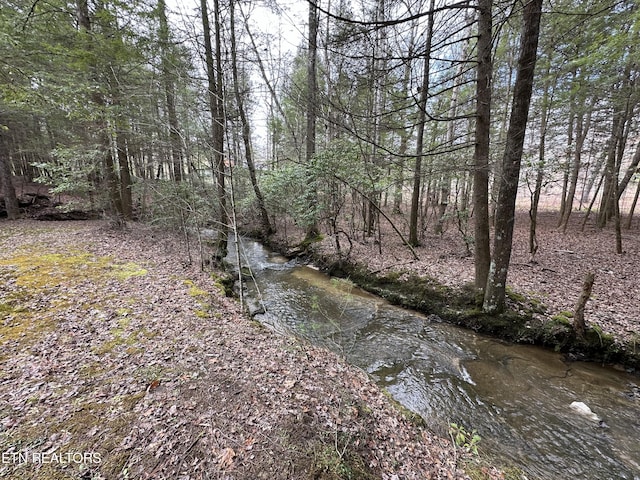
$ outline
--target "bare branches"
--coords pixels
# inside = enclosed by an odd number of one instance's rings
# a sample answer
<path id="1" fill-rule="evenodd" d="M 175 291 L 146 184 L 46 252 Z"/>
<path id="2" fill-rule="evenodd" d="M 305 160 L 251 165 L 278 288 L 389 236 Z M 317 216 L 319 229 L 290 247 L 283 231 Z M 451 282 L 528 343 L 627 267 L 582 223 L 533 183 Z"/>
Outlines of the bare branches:
<path id="1" fill-rule="evenodd" d="M 425 11 L 398 19 L 384 20 L 358 20 L 335 14 L 321 7 L 313 0 L 307 0 L 307 2 L 315 7 L 320 12 L 336 20 L 354 25 L 359 25 L 380 28 L 406 23 L 420 19 L 430 15 L 449 10 L 456 10 L 474 8 L 472 2 L 468 1 L 462 1 L 449 5 L 438 7 Z"/>

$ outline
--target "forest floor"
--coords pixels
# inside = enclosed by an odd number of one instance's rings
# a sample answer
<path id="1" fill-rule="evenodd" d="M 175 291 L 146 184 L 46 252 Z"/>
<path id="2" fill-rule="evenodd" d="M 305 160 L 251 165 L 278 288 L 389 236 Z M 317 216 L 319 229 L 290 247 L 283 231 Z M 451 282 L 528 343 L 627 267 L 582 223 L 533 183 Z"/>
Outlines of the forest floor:
<path id="1" fill-rule="evenodd" d="M 529 254 L 529 219 L 527 211 L 520 211 L 517 216 L 514 234 L 513 251 L 507 282 L 509 290 L 533 300 L 546 311 L 535 316 L 543 323 L 559 315 L 571 317 L 581 292 L 586 273 L 593 272 L 595 277 L 592 295 L 585 308 L 585 318 L 588 326 L 598 325 L 605 333 L 609 333 L 621 344 L 640 346 L 640 227 L 636 221 L 630 230 L 622 230 L 624 254 L 615 254 L 615 233 L 613 228 L 598 229 L 590 219 L 582 232 L 583 213 L 574 212 L 565 234 L 557 228 L 558 212 L 541 212 L 538 219 L 537 236 L 539 247 L 533 263 Z M 427 226 L 422 238 L 422 245 L 415 249 L 419 260 L 414 260 L 411 252 L 385 220 L 375 237 L 365 238 L 343 224 L 342 229 L 349 234 L 351 244 L 342 233 L 339 237 L 342 252 L 352 262 L 364 266 L 371 272 L 381 275 L 387 275 L 393 272 L 413 273 L 431 278 L 440 284 L 455 288 L 474 284 L 474 259 L 463 239 L 463 235 L 456 225 L 447 224 L 442 234 L 433 234 L 433 223 Z M 321 242 L 313 245 L 314 252 L 321 256 L 336 257 L 335 238 L 326 235 Z M 286 229 L 279 229 L 277 241 L 284 242 L 286 236 L 290 245 L 301 242 L 305 233 L 289 225 Z M 401 232 L 409 231 L 404 216 L 391 217 Z M 470 221 L 465 234 L 472 235 L 473 226 Z"/>
<path id="2" fill-rule="evenodd" d="M 98 221 L 68 222 L 5 221 L 0 224 L 0 478 L 28 480 L 99 479 L 339 479 L 453 479 L 470 478 L 460 469 L 476 463 L 445 439 L 438 437 L 393 403 L 362 371 L 347 365 L 333 353 L 290 338 L 277 336 L 242 314 L 236 301 L 223 296 L 217 274 L 187 263 L 185 249 L 178 239 L 138 224 L 117 231 Z M 505 478 L 493 468 L 477 465 L 475 478 Z"/>

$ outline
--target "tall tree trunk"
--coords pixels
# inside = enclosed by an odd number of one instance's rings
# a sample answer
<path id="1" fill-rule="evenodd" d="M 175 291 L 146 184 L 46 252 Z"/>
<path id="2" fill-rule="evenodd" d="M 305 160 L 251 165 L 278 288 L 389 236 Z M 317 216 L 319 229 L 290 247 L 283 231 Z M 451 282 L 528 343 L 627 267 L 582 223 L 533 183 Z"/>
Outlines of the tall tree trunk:
<path id="1" fill-rule="evenodd" d="M 98 111 L 97 118 L 93 126 L 98 136 L 102 150 L 104 165 L 104 175 L 106 182 L 111 212 L 120 220 L 123 218 L 122 201 L 118 175 L 113 155 L 113 146 L 112 137 L 110 133 L 111 129 L 106 117 L 106 110 L 107 102 L 102 92 L 95 88 L 92 97 L 92 101 Z M 93 40 L 90 35 L 92 27 L 88 4 L 87 0 L 78 0 L 76 4 L 76 15 L 81 33 L 85 34 L 85 47 L 89 51 L 93 50 Z M 90 64 L 89 68 L 94 80 L 99 83 L 99 73 L 95 64 Z M 104 9 L 104 4 L 98 3 L 98 10 Z M 108 71 L 107 76 L 113 73 Z M 100 11 L 96 13 L 99 15 Z"/>
<path id="2" fill-rule="evenodd" d="M 567 192 L 569 183 L 570 169 L 572 154 L 574 134 L 574 124 L 576 117 L 575 109 L 576 107 L 575 94 L 572 94 L 570 98 L 570 109 L 567 124 L 567 129 L 566 158 L 563 168 L 563 176 L 560 211 L 559 212 L 558 227 L 562 226 L 563 220 L 565 216 L 567 199 Z M 572 80 L 574 83 L 577 73 L 574 68 L 571 73 L 572 75 Z"/>
<path id="3" fill-rule="evenodd" d="M 545 158 L 547 125 L 551 107 L 549 99 L 550 82 L 549 75 L 549 66 L 548 64 L 545 74 L 546 81 L 541 104 L 540 139 L 538 153 L 538 162 L 536 170 L 536 179 L 534 189 L 531 195 L 531 204 L 529 212 L 530 221 L 529 238 L 529 248 L 530 262 L 534 262 L 538 248 L 537 235 L 537 218 L 539 202 L 542 188 L 545 166 Z"/>
<path id="4" fill-rule="evenodd" d="M 121 195 L 118 177 L 116 173 L 117 169 L 113 155 L 113 150 L 111 147 L 111 137 L 107 130 L 103 134 L 103 139 L 102 143 L 105 149 L 104 156 L 104 174 L 107 186 L 107 190 L 109 198 L 111 211 L 114 213 L 118 222 L 124 218 L 123 212 Z"/>
<path id="5" fill-rule="evenodd" d="M 222 92 L 222 76 L 219 14 L 218 9 L 218 1 L 214 0 L 216 36 L 216 61 L 214 65 L 210 25 L 208 15 L 207 0 L 201 0 L 201 11 L 205 48 L 205 59 L 207 70 L 209 97 L 209 102 L 212 118 L 212 141 L 214 160 L 213 171 L 216 181 L 219 207 L 218 234 L 216 245 L 215 260 L 220 261 L 226 256 L 227 250 L 228 224 L 228 215 L 226 209 L 225 174 L 224 157 L 224 116 Z"/>
<path id="6" fill-rule="evenodd" d="M 256 171 L 252 152 L 250 136 L 250 125 L 245 111 L 243 98 L 240 89 L 240 81 L 238 73 L 237 46 L 235 28 L 235 10 L 234 6 L 235 2 L 231 1 L 230 6 L 231 49 L 232 63 L 232 70 L 236 102 L 242 126 L 242 135 L 245 153 L 250 179 L 256 198 L 258 209 L 260 213 L 260 219 L 262 231 L 265 236 L 269 236 L 273 233 L 273 229 L 270 223 L 268 214 L 262 193 L 257 182 Z"/>
<path id="7" fill-rule="evenodd" d="M 464 45 L 460 57 L 460 61 L 457 70 L 449 104 L 449 113 L 450 119 L 447 126 L 447 145 L 453 150 L 456 138 L 456 133 L 458 109 L 458 101 L 459 91 L 464 80 L 464 71 L 465 61 L 468 57 L 468 52 L 470 45 L 470 40 L 467 40 Z M 446 219 L 446 213 L 451 193 L 452 177 L 455 161 L 450 165 L 445 165 L 440 180 L 440 190 L 438 212 L 435 227 L 435 234 L 443 234 Z M 465 17 L 465 23 L 471 25 L 473 18 L 467 13 Z M 471 31 L 468 38 L 472 38 L 473 35 Z"/>
<path id="8" fill-rule="evenodd" d="M 129 160 L 127 152 L 126 139 L 125 133 L 121 131 L 117 133 L 116 140 L 116 145 L 118 162 L 119 180 L 120 191 L 121 209 L 123 219 L 130 220 L 132 217 L 133 204 L 132 199 L 132 181 Z"/>
<path id="9" fill-rule="evenodd" d="M 6 142 L 2 141 L 0 153 L 0 189 L 3 193 L 4 197 L 5 208 L 7 213 L 7 219 L 12 220 L 17 219 L 19 215 L 19 207 L 12 179 L 10 160 L 6 146 Z"/>
<path id="10" fill-rule="evenodd" d="M 621 217 L 619 205 L 620 202 L 618 194 L 618 181 L 616 176 L 615 181 L 614 193 L 615 195 L 613 199 L 614 205 L 615 226 L 616 246 L 616 253 L 621 255 L 623 252 L 622 240 L 621 223 Z"/>
<path id="11" fill-rule="evenodd" d="M 245 28 L 254 52 L 257 63 L 263 80 L 269 92 L 271 101 L 271 107 L 275 106 L 279 115 L 292 138 L 295 150 L 298 154 L 299 158 L 302 158 L 301 151 L 301 143 L 294 127 L 288 119 L 275 88 L 268 76 L 253 34 L 248 24 L 247 17 L 242 9 L 242 2 L 236 2 L 243 17 Z M 272 148 L 274 159 L 277 162 L 276 148 Z"/>
<path id="12" fill-rule="evenodd" d="M 630 208 L 626 226 L 627 229 L 631 229 L 634 214 L 637 203 L 640 196 L 640 182 L 638 182 L 632 203 Z"/>
<path id="13" fill-rule="evenodd" d="M 215 97 L 216 101 L 216 117 L 214 135 L 214 146 L 216 162 L 217 176 L 218 200 L 220 207 L 219 217 L 220 231 L 220 235 L 217 244 L 219 258 L 224 258 L 227 254 L 227 243 L 229 227 L 229 213 L 227 209 L 226 180 L 224 144 L 225 132 L 224 92 L 223 83 L 222 54 L 222 37 L 221 39 L 222 26 L 220 20 L 220 9 L 219 0 L 213 0 L 216 54 L 216 93 Z"/>
<path id="14" fill-rule="evenodd" d="M 618 190 L 618 199 L 620 199 L 630 182 L 634 175 L 640 171 L 639 164 L 640 166 L 640 142 L 638 144 L 630 165 L 628 167 L 623 178 L 619 183 Z"/>
<path id="15" fill-rule="evenodd" d="M 394 183 L 395 185 L 393 197 L 393 213 L 398 214 L 402 212 L 402 206 L 404 183 L 406 156 L 408 148 L 409 137 L 412 136 L 413 128 L 402 128 L 399 133 L 400 137 L 400 142 L 397 161 L 395 168 Z M 411 71 L 410 62 L 406 62 L 404 68 L 402 88 L 405 97 L 410 98 L 409 85 Z M 408 57 L 412 57 L 414 48 L 414 36 L 412 32 L 411 42 L 408 53 Z"/>
<path id="16" fill-rule="evenodd" d="M 173 169 L 173 177 L 176 182 L 180 182 L 183 176 L 182 147 L 181 136 L 177 116 L 175 104 L 175 85 L 171 75 L 170 66 L 170 53 L 169 30 L 166 14 L 166 9 L 165 0 L 158 0 L 159 26 L 159 31 L 158 33 L 161 52 L 161 61 L 162 81 L 164 88 L 169 128 L 169 136 Z"/>
<path id="17" fill-rule="evenodd" d="M 516 81 L 514 87 L 514 96 L 503 162 L 503 172 L 497 207 L 493 257 L 485 291 L 483 310 L 488 313 L 500 313 L 504 311 L 506 290 L 506 282 L 512 248 L 513 229 L 515 220 L 515 206 L 524 141 L 534 78 L 540 27 L 542 0 L 531 0 L 524 8 L 523 17 L 524 21 Z"/>
<path id="18" fill-rule="evenodd" d="M 308 41 L 307 75 L 306 149 L 306 163 L 308 182 L 308 188 L 306 194 L 306 200 L 311 212 L 314 212 L 317 207 L 316 176 L 313 170 L 313 165 L 316 149 L 316 139 L 317 101 L 317 48 L 318 26 L 319 21 L 317 7 L 313 2 L 309 2 L 308 20 L 309 24 Z M 311 239 L 315 237 L 319 234 L 319 229 L 315 212 L 306 228 L 306 238 Z"/>
<path id="19" fill-rule="evenodd" d="M 606 164 L 603 192 L 598 219 L 598 225 L 601 229 L 608 221 L 616 216 L 615 212 L 618 195 L 619 175 L 629 132 L 630 124 L 634 113 L 635 107 L 631 100 L 631 93 L 633 89 L 633 83 L 631 71 L 631 66 L 627 64 L 621 84 L 615 88 L 614 94 L 621 96 L 614 102 L 616 106 L 612 126 L 612 131 Z"/>
<path id="20" fill-rule="evenodd" d="M 365 168 L 370 186 L 368 190 L 367 224 L 366 226 L 367 236 L 373 236 L 376 231 L 376 224 L 379 228 L 379 213 L 382 197 L 379 187 L 382 149 L 380 147 L 383 143 L 383 137 L 381 121 L 382 115 L 385 109 L 386 99 L 386 90 L 383 85 L 383 72 L 387 71 L 387 60 L 384 53 L 387 47 L 386 29 L 377 29 L 370 62 L 370 89 L 372 93 L 369 97 L 369 108 L 368 114 L 372 119 L 367 130 L 368 141 Z M 377 0 L 375 18 L 376 22 L 384 22 L 386 18 L 386 11 L 385 0 Z M 380 242 L 378 245 L 381 249 Z"/>
<path id="21" fill-rule="evenodd" d="M 568 188 L 566 195 L 561 223 L 564 232 L 566 232 L 570 216 L 572 212 L 575 195 L 577 188 L 578 178 L 582 163 L 582 153 L 584 145 L 591 123 L 592 108 L 596 98 L 593 98 L 586 114 L 585 120 L 585 112 L 579 112 L 576 116 L 575 146 L 573 150 L 573 161 L 569 177 Z"/>
<path id="22" fill-rule="evenodd" d="M 424 151 L 424 135 L 426 124 L 426 112 L 430 79 L 430 69 L 431 51 L 434 23 L 434 12 L 435 0 L 430 0 L 429 9 L 424 56 L 423 76 L 418 107 L 418 115 L 415 165 L 413 179 L 413 189 L 412 193 L 409 226 L 409 243 L 413 246 L 419 245 L 418 232 L 418 222 L 420 211 L 420 199 L 422 174 L 421 170 Z"/>
<path id="23" fill-rule="evenodd" d="M 490 266 L 490 235 L 489 212 L 489 168 L 491 101 L 492 57 L 492 0 L 478 0 L 478 59 L 476 95 L 476 115 L 473 180 L 474 227 L 475 271 L 475 287 L 479 292 L 484 293 Z"/>

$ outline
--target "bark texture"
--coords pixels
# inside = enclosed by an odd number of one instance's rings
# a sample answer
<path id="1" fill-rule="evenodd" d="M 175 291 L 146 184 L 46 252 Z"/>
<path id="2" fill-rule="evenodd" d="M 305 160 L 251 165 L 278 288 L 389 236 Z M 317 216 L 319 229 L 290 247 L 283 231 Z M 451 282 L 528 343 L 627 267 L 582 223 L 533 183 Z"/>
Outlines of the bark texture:
<path id="1" fill-rule="evenodd" d="M 515 218 L 515 204 L 526 128 L 532 91 L 537 54 L 542 4 L 542 0 L 532 0 L 526 6 L 523 13 L 523 28 L 517 74 L 514 90 L 514 96 L 503 162 L 503 170 L 496 213 L 494 248 L 484 299 L 483 310 L 492 314 L 503 313 L 505 306 L 506 283 L 512 248 L 513 231 Z"/>

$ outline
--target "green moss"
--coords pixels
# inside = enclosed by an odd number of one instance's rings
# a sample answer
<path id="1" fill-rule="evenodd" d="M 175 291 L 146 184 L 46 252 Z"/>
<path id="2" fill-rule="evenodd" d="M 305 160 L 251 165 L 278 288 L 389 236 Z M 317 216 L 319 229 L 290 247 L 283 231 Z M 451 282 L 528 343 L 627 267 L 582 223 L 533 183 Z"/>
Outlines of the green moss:
<path id="1" fill-rule="evenodd" d="M 3 450 L 24 451 L 30 450 L 36 452 L 40 451 L 39 446 L 46 442 L 52 435 L 57 435 L 61 438 L 57 446 L 59 452 L 91 452 L 100 456 L 100 473 L 106 478 L 120 478 L 119 474 L 129 459 L 131 453 L 119 447 L 130 432 L 131 426 L 136 417 L 134 407 L 145 395 L 145 390 L 134 394 L 115 396 L 103 401 L 80 399 L 74 400 L 66 411 L 48 420 L 46 431 L 43 431 L 41 422 L 25 422 L 13 429 L 2 445 Z M 68 463 L 53 463 L 36 464 L 32 463 L 17 467 L 13 473 L 19 478 L 27 480 L 50 480 L 84 478 L 80 470 L 91 465 Z M 96 431 L 109 433 L 100 436 L 97 444 Z"/>
<path id="2" fill-rule="evenodd" d="M 116 265 L 112 266 L 115 275 L 120 281 L 126 280 L 132 277 L 144 276 L 147 275 L 148 271 L 134 263 L 129 262 L 124 264 Z"/>
<path id="3" fill-rule="evenodd" d="M 112 337 L 110 340 L 106 341 L 93 349 L 96 354 L 103 355 L 112 352 L 119 346 L 126 347 L 125 351 L 129 354 L 136 354 L 143 350 L 138 345 L 146 338 L 151 338 L 155 335 L 143 328 L 131 331 L 130 326 L 130 320 L 127 318 L 122 318 L 118 320 L 119 327 L 111 329 L 110 333 Z"/>
<path id="4" fill-rule="evenodd" d="M 570 318 L 563 314 L 566 312 L 561 313 L 551 317 L 551 321 L 554 322 L 559 323 L 563 325 L 571 326 L 572 322 L 571 322 Z"/>
<path id="5" fill-rule="evenodd" d="M 418 414 L 409 409 L 396 400 L 386 388 L 381 388 L 382 393 L 387 397 L 394 408 L 396 410 L 407 420 L 411 423 L 417 426 L 422 427 L 426 427 L 426 423 L 422 417 Z"/>
<path id="6" fill-rule="evenodd" d="M 184 280 L 184 284 L 188 286 L 189 288 L 189 295 L 195 298 L 204 297 L 208 297 L 209 293 L 206 291 L 200 288 L 191 280 Z"/>
<path id="7" fill-rule="evenodd" d="M 505 290 L 506 290 L 506 294 L 508 298 L 515 302 L 523 304 L 527 302 L 527 298 L 523 295 L 514 291 L 514 290 L 507 286 Z"/>
<path id="8" fill-rule="evenodd" d="M 228 297 L 233 297 L 233 287 L 237 278 L 229 274 L 219 274 L 215 272 L 211 272 L 210 277 L 213 281 L 213 285 L 222 293 Z"/>

